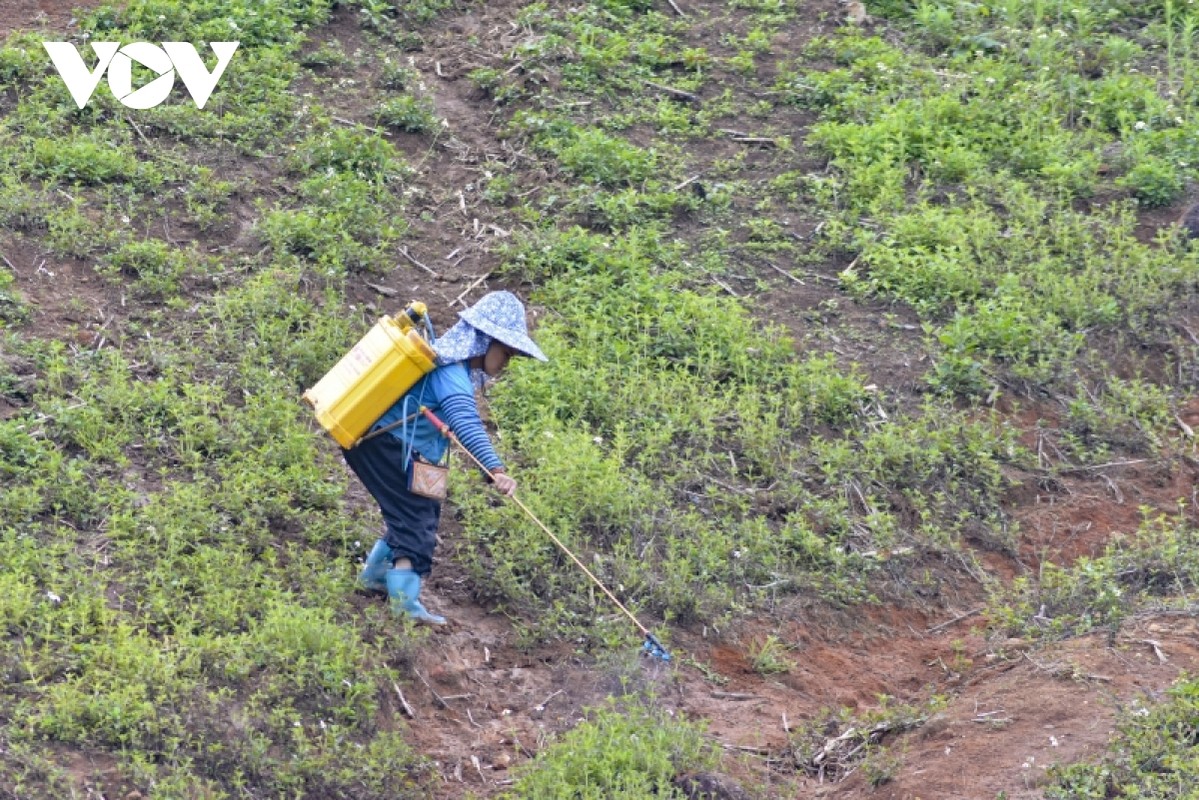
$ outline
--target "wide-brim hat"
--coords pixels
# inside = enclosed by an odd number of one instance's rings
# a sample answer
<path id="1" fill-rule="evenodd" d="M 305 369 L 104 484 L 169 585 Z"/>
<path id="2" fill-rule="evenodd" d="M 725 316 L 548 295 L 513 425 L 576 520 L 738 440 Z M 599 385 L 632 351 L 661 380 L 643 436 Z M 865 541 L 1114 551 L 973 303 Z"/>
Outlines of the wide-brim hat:
<path id="1" fill-rule="evenodd" d="M 461 319 L 484 334 L 502 343 L 523 354 L 541 361 L 549 360 L 529 335 L 524 306 L 513 293 L 505 291 L 496 291 L 484 296 L 470 308 L 458 313 Z"/>

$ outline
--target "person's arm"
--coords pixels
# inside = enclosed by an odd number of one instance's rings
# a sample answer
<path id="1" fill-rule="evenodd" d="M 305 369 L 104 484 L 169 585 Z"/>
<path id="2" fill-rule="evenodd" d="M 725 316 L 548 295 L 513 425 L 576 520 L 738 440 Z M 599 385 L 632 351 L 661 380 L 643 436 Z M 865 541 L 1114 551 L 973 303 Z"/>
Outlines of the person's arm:
<path id="1" fill-rule="evenodd" d="M 440 400 L 440 416 L 464 447 L 482 463 L 485 468 L 492 472 L 503 471 L 504 465 L 495 450 L 484 428 L 473 395 L 453 394 Z"/>

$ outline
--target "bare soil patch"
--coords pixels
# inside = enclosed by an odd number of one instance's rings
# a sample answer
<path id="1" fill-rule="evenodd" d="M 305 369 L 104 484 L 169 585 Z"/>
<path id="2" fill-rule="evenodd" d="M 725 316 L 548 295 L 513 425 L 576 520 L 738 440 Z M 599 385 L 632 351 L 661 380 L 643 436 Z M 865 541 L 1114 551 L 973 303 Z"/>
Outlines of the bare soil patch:
<path id="1" fill-rule="evenodd" d="M 5 36 L 15 30 L 32 30 L 53 31 L 57 33 L 67 33 L 72 28 L 77 17 L 76 10 L 101 5 L 97 0 L 1 0 L 0 5 L 0 36 Z"/>

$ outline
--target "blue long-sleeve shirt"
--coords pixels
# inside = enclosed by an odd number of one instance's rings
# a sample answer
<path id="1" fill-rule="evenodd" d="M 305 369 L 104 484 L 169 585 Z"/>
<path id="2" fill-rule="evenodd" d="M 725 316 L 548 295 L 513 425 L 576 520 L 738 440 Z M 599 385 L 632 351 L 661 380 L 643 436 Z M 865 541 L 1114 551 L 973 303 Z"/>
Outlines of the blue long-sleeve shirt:
<path id="1" fill-rule="evenodd" d="M 389 434 L 410 445 L 428 461 L 439 462 L 444 456 L 450 442 L 419 412 L 422 404 L 435 412 L 458 438 L 461 443 L 489 470 L 503 468 L 503 463 L 496 453 L 482 424 L 466 362 L 459 362 L 437 368 L 423 377 L 372 426 L 373 430 L 398 422 L 408 416 L 417 414 L 407 425 L 398 425 L 390 430 Z"/>

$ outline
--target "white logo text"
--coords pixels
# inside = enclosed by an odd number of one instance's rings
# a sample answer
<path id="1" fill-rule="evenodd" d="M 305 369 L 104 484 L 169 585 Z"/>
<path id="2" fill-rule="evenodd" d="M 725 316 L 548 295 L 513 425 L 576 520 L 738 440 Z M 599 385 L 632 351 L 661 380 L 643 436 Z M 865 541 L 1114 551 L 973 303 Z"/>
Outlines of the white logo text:
<path id="1" fill-rule="evenodd" d="M 92 42 L 91 46 L 97 58 L 96 68 L 89 70 L 75 46 L 66 42 L 43 42 L 44 46 L 77 105 L 81 109 L 86 105 L 107 70 L 109 87 L 114 95 L 124 106 L 136 109 L 149 109 L 161 104 L 172 90 L 176 72 L 198 108 L 203 109 L 240 42 L 213 42 L 208 44 L 218 58 L 215 68 L 209 72 L 193 44 L 184 42 L 164 42 L 159 46 L 146 42 L 135 42 L 123 46 L 118 42 Z M 159 76 L 135 91 L 132 85 L 132 69 L 134 60 Z"/>

